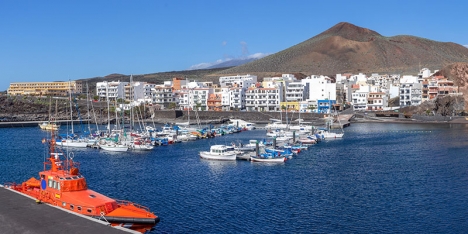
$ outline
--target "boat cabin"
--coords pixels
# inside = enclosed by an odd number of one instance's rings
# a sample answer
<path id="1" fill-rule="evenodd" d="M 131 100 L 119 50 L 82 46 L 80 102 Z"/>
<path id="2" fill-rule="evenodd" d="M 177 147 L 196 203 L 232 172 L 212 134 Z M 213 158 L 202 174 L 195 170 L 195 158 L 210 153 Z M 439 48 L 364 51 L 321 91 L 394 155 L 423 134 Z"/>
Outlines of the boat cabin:
<path id="1" fill-rule="evenodd" d="M 216 155 L 222 155 L 228 152 L 228 150 L 227 146 L 223 145 L 212 145 L 210 149 L 210 153 Z"/>

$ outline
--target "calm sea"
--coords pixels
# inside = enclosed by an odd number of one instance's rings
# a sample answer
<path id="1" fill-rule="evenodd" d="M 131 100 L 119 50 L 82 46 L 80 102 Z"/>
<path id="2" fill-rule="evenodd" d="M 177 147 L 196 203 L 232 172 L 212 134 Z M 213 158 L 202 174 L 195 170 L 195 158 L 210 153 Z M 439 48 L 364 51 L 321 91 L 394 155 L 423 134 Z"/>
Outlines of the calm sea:
<path id="1" fill-rule="evenodd" d="M 89 188 L 114 198 L 133 201 L 146 206 L 162 218 L 153 233 L 465 233 L 468 229 L 468 125 L 397 124 L 359 123 L 346 128 L 344 139 L 330 140 L 316 145 L 283 164 L 263 164 L 244 161 L 228 162 L 205 161 L 199 158 L 198 152 L 209 148 L 213 144 L 229 144 L 234 141 L 244 141 L 265 138 L 265 130 L 245 132 L 212 139 L 159 147 L 150 152 L 108 153 L 92 149 L 74 150 L 75 160 L 81 162 L 81 172 L 87 179 Z M 33 176 L 37 177 L 37 172 L 43 169 L 43 160 L 46 151 L 40 140 L 48 135 L 37 127 L 25 128 L 0 128 L 0 182 L 21 182 Z"/>

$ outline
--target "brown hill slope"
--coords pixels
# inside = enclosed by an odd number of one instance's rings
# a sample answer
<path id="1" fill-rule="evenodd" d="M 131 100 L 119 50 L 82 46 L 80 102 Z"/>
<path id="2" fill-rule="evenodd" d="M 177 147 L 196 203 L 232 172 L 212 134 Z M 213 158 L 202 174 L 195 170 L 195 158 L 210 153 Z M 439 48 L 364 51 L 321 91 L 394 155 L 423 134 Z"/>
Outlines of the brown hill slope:
<path id="1" fill-rule="evenodd" d="M 215 83 L 219 83 L 219 75 L 213 75 L 220 71 L 227 69 L 228 68 L 215 68 L 213 69 L 206 69 L 192 70 L 176 71 L 164 72 L 147 74 L 137 75 L 133 75 L 133 80 L 136 81 L 148 82 L 158 84 L 162 84 L 166 81 L 169 81 L 176 77 L 179 78 L 185 78 L 190 80 L 207 81 L 212 81 Z M 89 83 L 88 84 L 89 89 L 91 92 L 95 92 L 96 83 L 106 81 L 115 81 L 130 82 L 130 75 L 118 74 L 111 74 L 104 77 L 97 77 L 84 79 L 80 79 L 80 81 Z"/>
<path id="2" fill-rule="evenodd" d="M 459 91 L 457 92 L 463 93 L 464 100 L 465 106 L 464 110 L 468 110 L 468 63 L 455 63 L 447 66 L 442 69 L 435 74 L 433 75 L 439 75 L 447 77 L 449 79 L 454 81 L 454 85 L 458 86 L 459 87 Z"/>
<path id="3" fill-rule="evenodd" d="M 376 72 L 383 73 L 416 74 L 422 66 L 432 69 L 438 69 L 455 62 L 468 62 L 468 48 L 449 42 L 439 42 L 412 36 L 401 36 L 385 37 L 374 31 L 347 23 L 342 22 L 318 35 L 292 47 L 253 62 L 219 72 L 221 74 L 230 74 L 249 73 L 261 76 L 277 73 L 288 73 L 299 72 L 307 74 L 315 74 L 334 75 L 338 73 L 355 73 L 359 72 L 368 73 Z"/>

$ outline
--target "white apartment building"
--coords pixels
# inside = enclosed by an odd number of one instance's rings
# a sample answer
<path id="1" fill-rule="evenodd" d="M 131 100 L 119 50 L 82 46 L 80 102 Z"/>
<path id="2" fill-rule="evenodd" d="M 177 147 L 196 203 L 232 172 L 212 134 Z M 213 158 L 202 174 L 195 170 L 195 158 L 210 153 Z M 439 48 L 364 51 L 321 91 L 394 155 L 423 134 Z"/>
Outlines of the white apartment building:
<path id="1" fill-rule="evenodd" d="M 155 104 L 159 105 L 162 107 L 166 108 L 170 105 L 168 104 L 175 102 L 174 95 L 172 91 L 172 86 L 170 85 L 156 85 L 153 89 L 152 87 L 150 94 L 152 103 Z"/>
<path id="2" fill-rule="evenodd" d="M 104 81 L 102 82 L 98 82 L 96 83 L 96 87 L 97 97 L 98 95 L 101 100 L 116 100 L 120 98 L 123 99 L 125 98 L 125 86 L 129 83 L 127 82 L 114 81 L 110 82 Z"/>
<path id="3" fill-rule="evenodd" d="M 246 75 L 228 76 L 220 77 L 219 79 L 220 87 L 233 87 L 248 88 L 257 83 L 257 76 L 248 74 Z"/>
<path id="4" fill-rule="evenodd" d="M 417 106 L 421 104 L 422 102 L 422 87 L 421 83 L 402 83 L 400 87 L 400 107 L 411 106 Z"/>
<path id="5" fill-rule="evenodd" d="M 308 97 L 304 99 L 307 100 L 313 105 L 317 105 L 317 100 L 326 100 L 324 99 L 332 100 L 336 100 L 336 83 L 332 83 L 332 80 L 327 76 L 322 76 L 312 75 L 300 81 L 304 84 L 308 84 L 309 90 Z"/>
<path id="6" fill-rule="evenodd" d="M 229 88 L 221 88 L 221 96 L 222 102 L 221 100 L 222 110 L 225 111 L 229 111 L 231 107 L 231 102 L 230 95 L 231 97 L 231 92 L 229 92 Z"/>
<path id="7" fill-rule="evenodd" d="M 209 94 L 213 93 L 213 89 L 201 88 L 195 88 L 191 89 L 187 89 L 183 90 L 179 93 L 179 107 L 183 110 L 207 110 L 208 108 L 207 102 L 209 97 Z"/>
<path id="8" fill-rule="evenodd" d="M 234 87 L 236 88 L 229 88 L 229 108 L 235 110 L 240 110 L 245 109 L 245 94 L 246 88 Z"/>
<path id="9" fill-rule="evenodd" d="M 403 77 L 400 81 L 400 107 L 411 106 L 416 106 L 421 104 L 422 102 L 422 83 L 419 83 L 419 77 L 415 76 L 403 76 Z"/>
<path id="10" fill-rule="evenodd" d="M 358 89 L 352 93 L 352 99 L 351 104 L 353 105 L 353 109 L 356 111 L 360 111 L 367 110 L 368 101 L 368 97 L 370 92 L 377 92 L 375 87 L 367 85 L 360 85 L 356 84 L 354 85 L 358 87 Z"/>
<path id="11" fill-rule="evenodd" d="M 282 90 L 278 88 L 250 88 L 246 90 L 245 98 L 246 102 L 245 106 L 247 111 L 281 111 L 280 105 L 282 93 Z"/>
<path id="12" fill-rule="evenodd" d="M 132 102 L 134 102 L 134 105 L 137 105 L 141 103 L 151 103 L 152 101 L 152 90 L 156 85 L 151 83 L 143 82 L 133 82 L 128 84 L 124 87 L 125 89 L 125 100 Z"/>
<path id="13" fill-rule="evenodd" d="M 287 84 L 285 94 L 285 101 L 288 102 L 300 102 L 305 100 L 308 99 L 309 95 L 309 83 L 305 82 L 299 82 L 301 81 L 297 82 L 291 82 Z"/>

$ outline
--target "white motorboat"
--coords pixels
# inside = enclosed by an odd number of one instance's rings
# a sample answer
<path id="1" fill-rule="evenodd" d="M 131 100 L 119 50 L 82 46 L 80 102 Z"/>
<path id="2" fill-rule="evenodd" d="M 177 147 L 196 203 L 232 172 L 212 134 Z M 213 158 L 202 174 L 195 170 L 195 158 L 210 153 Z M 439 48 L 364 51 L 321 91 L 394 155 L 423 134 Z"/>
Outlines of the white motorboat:
<path id="1" fill-rule="evenodd" d="M 235 152 L 230 150 L 226 145 L 214 145 L 210 147 L 210 151 L 203 151 L 199 152 L 200 157 L 205 159 L 216 160 L 223 160 L 227 161 L 236 160 L 236 154 Z"/>
<path id="2" fill-rule="evenodd" d="M 251 156 L 250 158 L 251 162 L 270 162 L 281 163 L 286 161 L 287 160 L 286 157 L 282 156 Z"/>
<path id="3" fill-rule="evenodd" d="M 259 148 L 265 147 L 266 146 L 262 143 L 264 142 L 258 142 L 257 140 L 249 140 L 249 143 L 244 145 L 242 144 L 237 145 L 235 148 L 236 150 L 243 151 L 255 151 L 256 149 L 256 147 L 257 141 L 258 143 Z"/>
<path id="4" fill-rule="evenodd" d="M 256 129 L 256 127 L 254 123 L 248 122 L 241 119 L 230 119 L 230 125 L 243 128 L 247 130 L 252 130 Z"/>
<path id="5" fill-rule="evenodd" d="M 129 148 L 128 145 L 125 145 L 118 142 L 109 141 L 105 140 L 101 140 L 99 143 L 99 147 L 104 150 L 108 151 L 119 152 L 124 152 L 128 151 Z"/>

